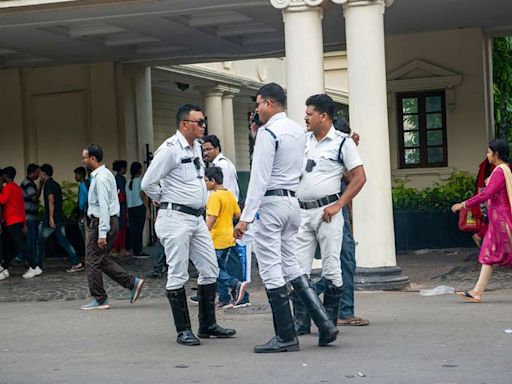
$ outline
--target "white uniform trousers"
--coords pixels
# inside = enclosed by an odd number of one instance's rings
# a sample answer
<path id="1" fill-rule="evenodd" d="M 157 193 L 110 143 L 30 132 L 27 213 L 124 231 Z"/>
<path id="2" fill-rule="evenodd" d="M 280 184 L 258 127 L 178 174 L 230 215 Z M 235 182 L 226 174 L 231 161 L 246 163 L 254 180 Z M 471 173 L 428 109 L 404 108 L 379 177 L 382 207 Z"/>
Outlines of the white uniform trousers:
<path id="1" fill-rule="evenodd" d="M 344 220 L 342 210 L 332 217 L 330 224 L 322 220 L 323 211 L 326 207 L 320 207 L 307 210 L 301 208 L 301 223 L 297 237 L 297 251 L 299 263 L 304 272 L 310 276 L 312 265 L 318 243 L 320 249 L 322 261 L 322 276 L 332 281 L 334 285 L 338 287 L 342 286 L 342 280 L 340 254 L 342 246 Z"/>
<path id="2" fill-rule="evenodd" d="M 305 273 L 301 269 L 298 262 L 296 252 L 296 239 L 298 228 L 300 224 L 300 210 L 297 199 L 292 197 L 269 196 L 264 198 L 258 212 L 259 220 L 256 220 L 254 231 L 254 240 L 256 247 L 256 258 L 258 262 L 259 272 L 264 284 L 267 289 L 274 289 L 284 286 L 286 282 L 294 279 Z"/>
<path id="3" fill-rule="evenodd" d="M 205 222 L 202 216 L 198 217 L 174 210 L 169 208 L 159 210 L 155 227 L 155 232 L 164 248 L 168 267 L 168 274 L 166 288 L 169 290 L 173 290 L 183 287 L 189 278 L 188 270 L 190 258 L 200 275 L 197 281 L 198 285 L 203 285 L 215 283 L 217 279 L 219 271 L 213 243 Z"/>

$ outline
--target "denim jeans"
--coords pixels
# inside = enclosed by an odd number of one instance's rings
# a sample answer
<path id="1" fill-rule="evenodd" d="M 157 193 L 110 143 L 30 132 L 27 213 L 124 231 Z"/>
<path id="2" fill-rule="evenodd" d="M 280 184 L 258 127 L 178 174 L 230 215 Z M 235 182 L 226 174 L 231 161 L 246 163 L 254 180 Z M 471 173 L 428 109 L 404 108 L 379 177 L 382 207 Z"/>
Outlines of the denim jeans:
<path id="1" fill-rule="evenodd" d="M 65 232 L 65 225 L 63 224 L 57 225 L 56 228 L 52 228 L 47 224 L 43 222 L 39 228 L 39 236 L 38 253 L 36 261 L 36 265 L 42 267 L 45 250 L 45 246 L 47 240 L 55 231 L 58 242 L 64 249 L 68 254 L 71 260 L 73 266 L 81 263 L 77 255 L 75 250 L 67 238 Z"/>
<path id="2" fill-rule="evenodd" d="M 340 254 L 343 285 L 343 289 L 340 304 L 338 318 L 343 319 L 354 317 L 354 275 L 356 267 L 355 250 L 355 242 L 352 235 L 350 222 L 349 219 L 349 210 L 348 206 L 343 207 L 344 225 L 342 247 L 341 254 Z M 319 282 L 315 283 L 315 288 L 318 294 L 325 292 L 325 283 L 322 278 Z"/>
<path id="3" fill-rule="evenodd" d="M 19 257 L 25 260 L 29 260 L 31 256 L 36 262 L 38 234 L 39 226 L 39 220 L 27 220 L 26 223 L 27 232 L 26 233 L 26 242 L 27 248 L 25 252 L 21 253 Z"/>
<path id="4" fill-rule="evenodd" d="M 219 268 L 219 275 L 217 279 L 217 288 L 219 297 L 219 301 L 223 303 L 227 303 L 231 302 L 231 296 L 228 288 L 236 288 L 236 286 L 239 281 L 238 279 L 230 275 L 227 268 L 230 256 L 233 252 L 233 246 L 225 249 L 216 249 L 217 260 Z"/>
<path id="5" fill-rule="evenodd" d="M 155 257 L 154 272 L 154 273 L 159 275 L 162 274 L 166 259 L 164 249 L 160 242 L 158 242 L 157 248 L 157 252 Z"/>
<path id="6" fill-rule="evenodd" d="M 245 279 L 243 275 L 243 270 L 242 263 L 240 258 L 235 251 L 231 251 L 229 255 L 227 266 L 227 270 L 230 275 L 236 278 L 240 281 L 244 281 Z M 250 302 L 249 295 L 248 291 L 245 291 L 243 299 L 241 303 L 244 304 Z"/>

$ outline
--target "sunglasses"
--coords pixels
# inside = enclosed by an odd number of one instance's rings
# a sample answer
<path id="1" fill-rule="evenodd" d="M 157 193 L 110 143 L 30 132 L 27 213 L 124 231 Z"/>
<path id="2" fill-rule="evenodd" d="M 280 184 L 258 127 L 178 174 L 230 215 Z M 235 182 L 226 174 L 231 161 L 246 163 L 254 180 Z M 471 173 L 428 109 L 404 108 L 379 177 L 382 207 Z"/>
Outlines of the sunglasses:
<path id="1" fill-rule="evenodd" d="M 207 124 L 207 120 L 205 119 L 195 120 L 191 120 L 185 119 L 181 121 L 183 121 L 188 122 L 195 123 L 199 126 L 206 126 Z"/>

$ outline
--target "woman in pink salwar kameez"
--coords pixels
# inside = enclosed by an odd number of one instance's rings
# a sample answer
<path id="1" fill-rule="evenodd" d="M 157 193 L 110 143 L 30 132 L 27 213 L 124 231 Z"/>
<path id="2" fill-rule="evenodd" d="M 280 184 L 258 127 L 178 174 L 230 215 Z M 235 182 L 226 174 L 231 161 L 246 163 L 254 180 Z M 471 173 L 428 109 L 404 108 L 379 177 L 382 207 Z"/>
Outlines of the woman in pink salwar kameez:
<path id="1" fill-rule="evenodd" d="M 487 200 L 489 225 L 480 250 L 479 261 L 482 267 L 479 279 L 473 290 L 456 293 L 467 301 L 479 304 L 492 273 L 493 265 L 512 267 L 512 175 L 509 165 L 509 146 L 507 141 L 498 138 L 490 143 L 487 153 L 488 162 L 496 166 L 489 179 L 486 188 L 479 194 L 461 203 L 453 204 L 452 209 L 453 213 L 464 207 L 472 208 Z"/>

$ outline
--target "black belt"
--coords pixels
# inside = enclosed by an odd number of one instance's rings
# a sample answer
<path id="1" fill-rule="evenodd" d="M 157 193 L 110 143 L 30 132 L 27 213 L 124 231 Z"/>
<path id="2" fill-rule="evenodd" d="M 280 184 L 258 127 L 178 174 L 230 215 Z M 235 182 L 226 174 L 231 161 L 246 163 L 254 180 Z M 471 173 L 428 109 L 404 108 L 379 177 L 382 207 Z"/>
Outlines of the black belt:
<path id="1" fill-rule="evenodd" d="M 275 189 L 271 190 L 267 190 L 265 194 L 265 196 L 283 196 L 281 197 L 288 196 L 295 197 L 295 193 L 296 192 L 285 189 Z"/>
<path id="2" fill-rule="evenodd" d="M 93 215 L 91 215 L 88 217 L 92 220 L 99 220 L 100 218 Z M 110 218 L 119 217 L 118 215 L 113 215 L 111 216 L 110 217 Z"/>
<path id="3" fill-rule="evenodd" d="M 304 201 L 299 201 L 299 204 L 300 208 L 305 209 L 312 209 L 317 208 L 328 205 L 329 204 L 338 200 L 341 195 L 340 193 L 336 194 L 335 194 L 324 197 L 318 200 L 312 201 L 302 202 Z"/>
<path id="4" fill-rule="evenodd" d="M 198 217 L 201 216 L 204 212 L 204 208 L 196 209 L 184 205 L 173 203 L 171 203 L 171 209 L 177 211 L 181 212 Z M 160 203 L 160 208 L 163 209 L 167 209 L 170 203 L 165 202 L 161 202 L 163 203 Z"/>

